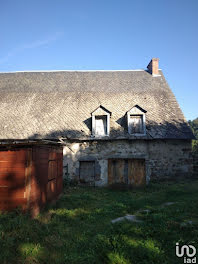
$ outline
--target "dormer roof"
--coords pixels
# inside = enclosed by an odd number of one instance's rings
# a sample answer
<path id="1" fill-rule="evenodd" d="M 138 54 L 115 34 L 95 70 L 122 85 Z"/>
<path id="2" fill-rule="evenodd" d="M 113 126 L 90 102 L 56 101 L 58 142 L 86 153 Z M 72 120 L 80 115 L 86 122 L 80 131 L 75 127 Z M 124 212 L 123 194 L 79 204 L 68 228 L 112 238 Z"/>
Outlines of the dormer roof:
<path id="1" fill-rule="evenodd" d="M 142 108 L 138 105 L 133 106 L 129 111 L 126 112 L 129 114 L 145 114 L 147 111 Z"/>
<path id="2" fill-rule="evenodd" d="M 109 114 L 111 116 L 112 113 L 104 107 L 101 105 L 99 106 L 92 112 L 91 111 L 91 115 L 105 115 Z"/>

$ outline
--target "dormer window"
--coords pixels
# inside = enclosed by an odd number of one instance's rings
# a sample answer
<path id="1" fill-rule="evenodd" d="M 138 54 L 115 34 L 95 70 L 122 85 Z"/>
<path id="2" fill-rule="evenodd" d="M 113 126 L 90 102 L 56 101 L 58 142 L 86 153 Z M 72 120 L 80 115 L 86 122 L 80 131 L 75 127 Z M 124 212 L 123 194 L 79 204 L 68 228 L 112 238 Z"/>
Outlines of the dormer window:
<path id="1" fill-rule="evenodd" d="M 110 127 L 110 120 L 111 112 L 107 110 L 107 109 L 102 106 L 99 106 L 98 108 L 91 113 L 92 117 L 92 135 L 96 137 L 102 137 L 107 136 L 109 135 Z"/>
<path id="2" fill-rule="evenodd" d="M 137 135 L 135 136 L 145 135 L 146 133 L 145 116 L 146 111 L 137 105 L 134 106 L 134 107 L 127 112 L 127 117 L 128 129 L 128 133 L 131 135 Z"/>
<path id="3" fill-rule="evenodd" d="M 95 116 L 95 135 L 98 136 L 103 136 L 107 135 L 107 116 L 105 115 L 101 116 Z"/>
<path id="4" fill-rule="evenodd" d="M 142 134 L 144 132 L 143 129 L 143 115 L 130 115 L 129 122 L 129 129 L 128 129 L 130 134 Z"/>

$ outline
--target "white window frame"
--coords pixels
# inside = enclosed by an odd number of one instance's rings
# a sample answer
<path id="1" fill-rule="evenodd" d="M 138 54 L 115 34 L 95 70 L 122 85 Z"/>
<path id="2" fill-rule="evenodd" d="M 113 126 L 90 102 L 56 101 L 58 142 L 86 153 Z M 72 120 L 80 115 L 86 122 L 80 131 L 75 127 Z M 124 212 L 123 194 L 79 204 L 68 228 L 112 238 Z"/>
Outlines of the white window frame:
<path id="1" fill-rule="evenodd" d="M 107 114 L 99 115 L 92 114 L 92 135 L 96 137 L 102 137 L 109 136 L 110 132 L 110 114 L 106 113 Z M 106 134 L 104 135 L 97 135 L 95 134 L 96 126 L 96 117 L 100 117 L 98 116 L 106 116 L 107 118 L 106 117 L 107 122 L 106 126 L 107 130 L 106 128 Z"/>
<path id="2" fill-rule="evenodd" d="M 127 121 L 128 131 L 129 135 L 138 136 L 145 136 L 146 134 L 146 117 L 145 115 L 146 111 L 138 106 L 135 106 L 127 112 Z M 142 116 L 142 120 L 143 132 L 141 133 L 131 133 L 130 130 L 130 122 L 131 116 L 134 116 L 132 115 L 137 116 Z"/>

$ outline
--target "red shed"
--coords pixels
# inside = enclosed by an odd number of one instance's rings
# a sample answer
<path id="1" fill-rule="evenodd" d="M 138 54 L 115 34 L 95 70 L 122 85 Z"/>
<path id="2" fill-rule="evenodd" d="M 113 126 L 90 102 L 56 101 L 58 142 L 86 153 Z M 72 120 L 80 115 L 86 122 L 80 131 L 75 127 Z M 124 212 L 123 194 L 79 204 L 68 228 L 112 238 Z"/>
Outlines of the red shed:
<path id="1" fill-rule="evenodd" d="M 33 215 L 37 214 L 46 203 L 56 200 L 62 192 L 63 172 L 62 166 L 63 162 L 63 158 L 62 147 L 58 145 L 39 145 L 11 145 L 0 148 L 0 210 L 6 211 L 11 210 L 17 207 L 21 207 L 23 211 L 30 211 Z"/>

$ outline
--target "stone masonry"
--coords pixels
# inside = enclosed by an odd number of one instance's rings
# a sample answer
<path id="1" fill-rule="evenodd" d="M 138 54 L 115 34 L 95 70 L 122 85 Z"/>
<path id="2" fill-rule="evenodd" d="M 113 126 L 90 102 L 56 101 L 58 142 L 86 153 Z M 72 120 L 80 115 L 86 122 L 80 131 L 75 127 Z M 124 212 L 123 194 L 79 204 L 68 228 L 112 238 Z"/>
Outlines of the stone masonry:
<path id="1" fill-rule="evenodd" d="M 190 177 L 193 170 L 191 148 L 191 140 L 136 140 L 132 141 L 122 140 L 117 140 L 115 141 L 95 141 L 73 142 L 66 142 L 64 147 L 63 154 L 64 154 L 63 163 L 64 170 L 63 174 L 64 178 L 68 175 L 70 179 L 79 181 L 79 165 L 80 161 L 95 161 L 96 174 L 95 177 L 95 186 L 106 186 L 108 183 L 108 158 L 115 158 L 124 159 L 131 158 L 141 158 L 145 159 L 146 169 L 146 180 L 147 184 L 151 180 L 179 179 L 185 177 Z"/>

